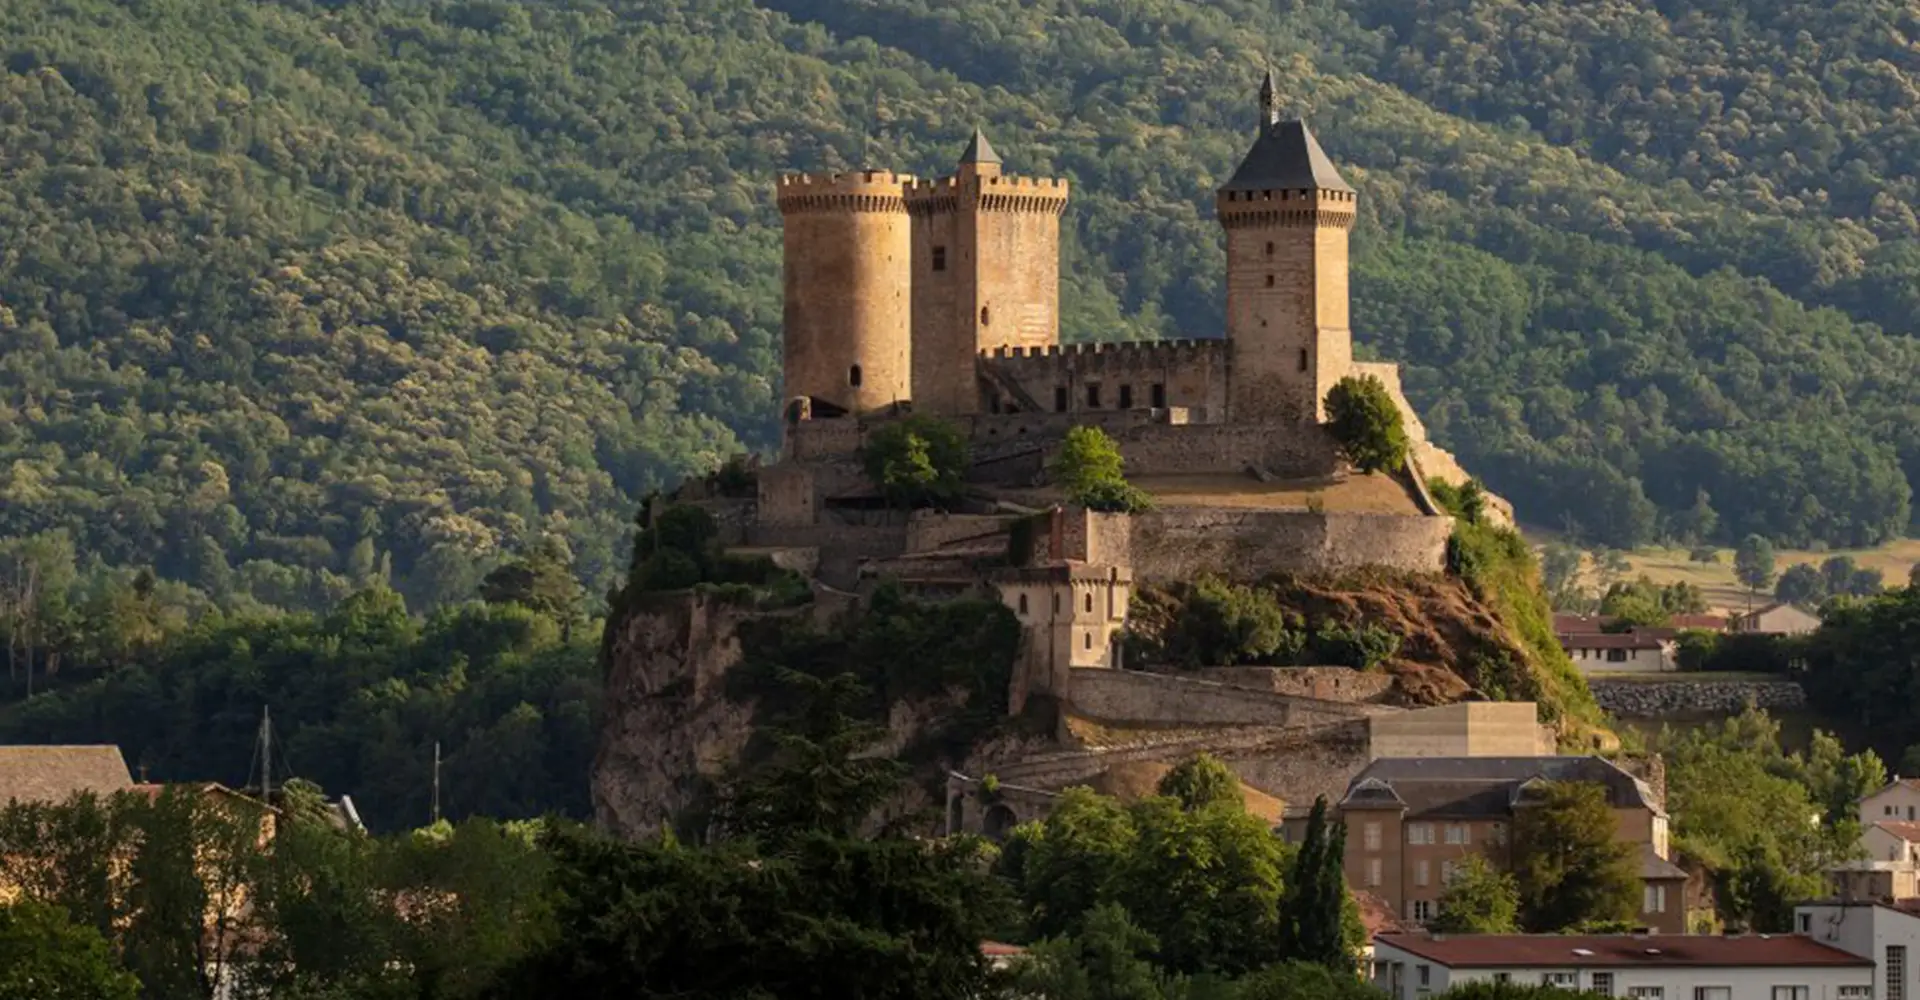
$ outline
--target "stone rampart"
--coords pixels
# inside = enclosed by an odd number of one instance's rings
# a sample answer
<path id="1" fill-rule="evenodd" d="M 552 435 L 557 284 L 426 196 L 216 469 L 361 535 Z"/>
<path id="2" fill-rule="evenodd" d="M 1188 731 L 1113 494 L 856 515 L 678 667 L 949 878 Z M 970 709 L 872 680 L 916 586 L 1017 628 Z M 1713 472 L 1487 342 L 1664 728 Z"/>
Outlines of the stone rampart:
<path id="1" fill-rule="evenodd" d="M 905 552 L 911 554 L 934 552 L 951 544 L 985 540 L 1005 533 L 1010 518 L 1003 516 L 953 514 L 930 510 L 920 510 L 913 513 L 907 525 L 905 540 Z"/>
<path id="2" fill-rule="evenodd" d="M 1588 684 L 1601 708 L 1614 715 L 1626 718 L 1654 718 L 1699 714 L 1737 713 L 1750 704 L 1761 709 L 1798 708 L 1806 703 L 1805 692 L 1798 683 L 1790 680 L 1720 680 L 1699 676 L 1683 680 L 1642 681 L 1589 676 Z"/>
<path id="3" fill-rule="evenodd" d="M 1145 761 L 1175 763 L 1204 751 L 1224 761 L 1249 785 L 1289 802 L 1334 788 L 1334 795 L 1367 763 L 1367 724 L 1365 719 L 1353 719 L 1309 729 L 1259 728 L 1189 736 L 1163 742 L 1114 749 L 1081 751 L 1033 757 L 998 770 L 1000 779 L 1040 789 L 1060 789 L 1088 781 L 1115 764 Z"/>
<path id="4" fill-rule="evenodd" d="M 1336 666 L 1279 667 L 1236 666 L 1203 668 L 1199 673 L 1202 679 L 1237 687 L 1292 696 L 1353 703 L 1371 703 L 1380 701 L 1394 686 L 1394 677 L 1384 672 L 1368 672 Z"/>
<path id="5" fill-rule="evenodd" d="M 1082 417 L 1104 416 L 1119 411 L 1185 409 L 1203 413 L 1218 421 L 1226 412 L 1230 346 L 1226 340 L 1176 340 L 1115 343 L 1084 343 L 998 348 L 980 355 L 980 366 L 995 384 L 996 410 L 1010 406 L 1022 409 L 1070 413 Z"/>
<path id="6" fill-rule="evenodd" d="M 1119 720 L 1142 725 L 1175 724 L 1186 726 L 1224 725 L 1311 726 L 1398 710 L 1264 692 L 1179 676 L 1102 668 L 1073 668 L 1069 682 L 1069 702 L 1075 713 L 1095 719 Z"/>
<path id="7" fill-rule="evenodd" d="M 1451 518 L 1386 514 L 1182 507 L 1153 511 L 1133 516 L 1130 549 L 1137 582 L 1169 582 L 1187 580 L 1205 571 L 1248 580 L 1279 571 L 1301 574 L 1339 572 L 1374 566 L 1417 572 L 1438 572 L 1444 569 L 1446 544 L 1452 528 Z"/>

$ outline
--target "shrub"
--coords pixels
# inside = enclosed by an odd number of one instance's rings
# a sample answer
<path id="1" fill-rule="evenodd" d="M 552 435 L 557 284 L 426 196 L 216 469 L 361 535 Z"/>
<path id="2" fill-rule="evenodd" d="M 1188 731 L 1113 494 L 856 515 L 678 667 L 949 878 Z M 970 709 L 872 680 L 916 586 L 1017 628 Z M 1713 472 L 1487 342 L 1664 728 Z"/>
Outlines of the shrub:
<path id="1" fill-rule="evenodd" d="M 1094 511 L 1129 513 L 1151 508 L 1151 497 L 1124 480 L 1122 458 L 1117 443 L 1100 428 L 1088 426 L 1077 426 L 1068 431 L 1057 454 L 1049 465 L 1049 474 L 1071 501 Z"/>
<path id="2" fill-rule="evenodd" d="M 930 416 L 916 415 L 882 424 L 869 437 L 860 454 L 866 474 L 891 505 L 909 508 L 944 505 L 958 499 L 965 491 L 965 475 L 970 462 L 966 435 L 954 424 Z"/>
<path id="3" fill-rule="evenodd" d="M 1342 378 L 1327 396 L 1328 425 L 1346 458 L 1358 469 L 1365 472 L 1379 472 L 1397 469 L 1405 464 L 1409 442 L 1400 410 L 1378 377 L 1365 375 Z"/>

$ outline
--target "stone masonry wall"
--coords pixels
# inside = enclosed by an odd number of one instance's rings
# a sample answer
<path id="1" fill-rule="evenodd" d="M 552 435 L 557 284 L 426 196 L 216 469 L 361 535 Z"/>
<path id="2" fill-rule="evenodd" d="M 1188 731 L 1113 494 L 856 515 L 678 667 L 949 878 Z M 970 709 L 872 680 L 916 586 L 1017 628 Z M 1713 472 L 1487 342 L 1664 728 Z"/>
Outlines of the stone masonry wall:
<path id="1" fill-rule="evenodd" d="M 1284 667 L 1235 666 L 1203 668 L 1201 678 L 1232 686 L 1301 697 L 1356 703 L 1378 702 L 1392 689 L 1395 677 L 1384 672 L 1366 672 L 1347 667 L 1328 666 Z"/>
<path id="2" fill-rule="evenodd" d="M 1069 679 L 1069 702 L 1076 713 L 1095 719 L 1123 720 L 1135 724 L 1310 726 L 1396 710 L 1382 707 L 1320 700 L 1245 689 L 1209 681 L 1176 676 L 1103 668 L 1074 668 Z"/>
<path id="3" fill-rule="evenodd" d="M 1247 731 L 1192 736 L 1156 744 L 1105 750 L 1077 751 L 1031 758 L 997 769 L 1001 780 L 1043 789 L 1061 789 L 1084 783 L 1116 763 L 1152 761 L 1174 764 L 1204 750 L 1222 760 L 1248 785 L 1290 803 L 1310 804 L 1315 794 L 1339 795 L 1351 777 L 1365 766 L 1369 758 L 1366 720 L 1357 719 L 1306 729 L 1257 728 Z"/>
<path id="4" fill-rule="evenodd" d="M 1444 568 L 1446 542 L 1452 528 L 1451 518 L 1382 514 L 1326 513 L 1218 508 L 1162 509 L 1135 516 L 1130 546 L 1137 582 L 1168 582 L 1188 579 L 1207 571 L 1249 580 L 1276 571 L 1299 573 L 1339 572 L 1373 565 L 1418 572 L 1438 572 Z"/>
<path id="5" fill-rule="evenodd" d="M 1204 419 L 1217 422 L 1225 418 L 1229 343 L 1220 339 L 1106 343 L 1063 344 L 1037 348 L 1001 348 L 981 355 L 982 367 L 1016 384 L 1029 398 L 1022 410 L 1091 414 L 1152 408 L 1187 408 L 1205 414 Z M 998 394 L 1002 409 L 1020 402 L 1007 394 Z"/>
<path id="6" fill-rule="evenodd" d="M 1615 680 L 1592 676 L 1587 680 L 1597 703 L 1609 713 L 1626 718 L 1656 718 L 1679 715 L 1713 713 L 1737 713 L 1750 704 L 1763 709 L 1797 708 L 1805 704 L 1805 693 L 1799 684 L 1793 681 L 1701 680 L 1642 682 Z"/>

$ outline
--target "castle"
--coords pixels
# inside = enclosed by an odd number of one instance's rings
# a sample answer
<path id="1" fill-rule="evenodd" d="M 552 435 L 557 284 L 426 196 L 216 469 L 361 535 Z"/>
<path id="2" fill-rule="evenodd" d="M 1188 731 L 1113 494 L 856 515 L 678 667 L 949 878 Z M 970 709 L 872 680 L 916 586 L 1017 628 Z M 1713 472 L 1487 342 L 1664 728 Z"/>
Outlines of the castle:
<path id="1" fill-rule="evenodd" d="M 808 423 L 911 410 L 971 421 L 977 437 L 1023 422 L 979 418 L 1063 413 L 1072 422 L 1156 419 L 1160 423 L 1286 427 L 1293 436 L 1312 437 L 1331 386 L 1354 371 L 1349 325 L 1348 242 L 1358 199 L 1302 121 L 1281 121 L 1270 75 L 1260 94 L 1262 127 L 1237 171 L 1216 192 L 1217 215 L 1227 235 L 1225 338 L 1066 346 L 1059 343 L 1059 220 L 1070 198 L 1067 181 L 1011 176 L 983 133 L 976 130 L 953 176 L 928 181 L 884 171 L 784 176 L 778 183 L 778 203 L 784 219 L 786 419 L 789 441 L 817 436 Z M 1315 447 L 1307 464 L 1319 463 L 1331 473 L 1331 454 Z"/>
<path id="2" fill-rule="evenodd" d="M 1442 704 L 1473 695 L 1449 670 L 1424 672 L 1418 694 L 1401 693 L 1396 675 L 1337 667 L 1210 667 L 1178 674 L 1127 669 L 1122 642 L 1137 587 L 1186 582 L 1206 572 L 1250 580 L 1277 573 L 1309 578 L 1378 566 L 1425 575 L 1385 598 L 1399 613 L 1440 591 L 1452 521 L 1427 491 L 1429 477 L 1459 485 L 1467 475 L 1432 443 L 1400 392 L 1397 366 L 1352 360 L 1347 246 L 1358 198 L 1303 122 L 1282 120 L 1270 76 L 1260 91 L 1258 131 L 1244 159 L 1215 195 L 1226 240 L 1225 336 L 1130 343 L 1059 343 L 1060 220 L 1070 200 L 1066 181 L 1010 176 L 984 134 L 975 132 L 952 176 L 929 181 L 880 170 L 780 177 L 776 190 L 785 228 L 785 386 L 781 455 L 753 469 L 752 484 L 716 477 L 684 484 L 673 499 L 708 510 L 726 547 L 804 573 L 815 591 L 807 613 L 822 621 L 857 612 L 867 591 L 884 579 L 924 598 L 981 597 L 999 600 L 1022 626 L 1007 705 L 1017 715 L 1041 695 L 1053 706 L 1054 733 L 1037 745 L 980 747 L 959 765 L 996 781 L 948 775 L 947 828 L 995 831 L 1046 812 L 1062 787 L 1144 774 L 1202 748 L 1217 754 L 1251 787 L 1295 804 L 1339 793 L 1353 773 L 1377 756 L 1532 755 L 1553 750 L 1531 703 Z M 715 693 L 741 649 L 735 611 L 695 594 L 681 607 L 610 624 L 612 729 L 596 767 L 596 802 L 610 829 L 650 829 L 686 801 L 685 774 L 718 765 L 746 744 L 748 714 Z M 900 510 L 883 496 L 859 457 L 868 435 L 894 421 L 928 414 L 960 428 L 970 441 L 966 498 L 943 509 Z M 1364 475 L 1348 468 L 1324 422 L 1327 391 L 1353 373 L 1379 377 L 1399 404 L 1412 446 L 1406 468 Z M 1129 480 L 1156 500 L 1151 511 L 1098 513 L 1071 504 L 1046 471 L 1069 428 L 1099 426 L 1118 443 Z M 1479 647 L 1504 641 L 1486 613 L 1467 613 Z"/>
<path id="3" fill-rule="evenodd" d="M 953 175 L 929 181 L 883 170 L 782 176 L 776 190 L 784 225 L 785 350 L 782 454 L 758 470 L 752 500 L 713 505 L 727 540 L 849 592 L 884 577 L 925 595 L 992 594 L 1016 612 L 1028 633 L 1013 704 L 1034 692 L 1064 695 L 1073 668 L 1113 666 L 1135 582 L 1183 580 L 1208 571 L 1244 577 L 1385 567 L 1427 572 L 1441 570 L 1451 521 L 1426 492 L 1426 477 L 1465 480 L 1451 456 L 1432 446 L 1400 391 L 1397 365 L 1354 362 L 1349 325 L 1348 248 L 1358 197 L 1302 121 L 1282 119 L 1270 74 L 1260 90 L 1258 134 L 1214 201 L 1226 238 L 1225 337 L 1063 345 L 1059 339 L 1059 227 L 1071 193 L 1065 180 L 1010 175 L 985 135 L 976 129 Z M 935 416 L 962 428 L 971 442 L 968 502 L 943 512 L 893 510 L 858 460 L 869 431 L 910 414 Z M 1415 447 L 1408 468 L 1385 475 L 1353 476 L 1323 422 L 1328 390 L 1353 373 L 1378 377 L 1398 401 Z M 1045 478 L 1048 459 L 1067 429 L 1098 425 L 1118 443 L 1129 478 L 1158 496 L 1157 509 L 1143 514 L 1101 514 L 1064 504 Z"/>

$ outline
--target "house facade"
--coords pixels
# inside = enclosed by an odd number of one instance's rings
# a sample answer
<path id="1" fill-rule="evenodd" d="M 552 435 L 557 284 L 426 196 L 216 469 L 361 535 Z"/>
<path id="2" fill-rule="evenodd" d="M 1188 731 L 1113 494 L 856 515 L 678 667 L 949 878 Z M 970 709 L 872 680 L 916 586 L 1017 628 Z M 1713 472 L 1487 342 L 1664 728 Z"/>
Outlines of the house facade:
<path id="1" fill-rule="evenodd" d="M 1542 781 L 1585 781 L 1603 785 L 1616 819 L 1616 838 L 1636 847 L 1642 890 L 1641 925 L 1665 933 L 1686 932 L 1685 872 L 1670 861 L 1665 809 L 1649 784 L 1600 757 L 1455 757 L 1451 758 L 1389 758 L 1374 761 L 1351 781 L 1338 809 L 1347 830 L 1345 869 L 1349 886 L 1379 896 L 1410 924 L 1421 925 L 1437 916 L 1441 897 L 1455 868 L 1470 855 L 1479 854 L 1499 869 L 1511 868 L 1510 831 L 1516 807 L 1523 808 L 1527 787 Z"/>
<path id="2" fill-rule="evenodd" d="M 1861 798 L 1857 805 L 1858 818 L 1863 830 L 1871 830 L 1875 824 L 1886 822 L 1920 822 L 1920 780 L 1896 776 L 1887 785 Z"/>
<path id="3" fill-rule="evenodd" d="M 1781 602 L 1768 605 L 1735 617 L 1729 626 L 1732 632 L 1783 635 L 1797 635 L 1812 632 L 1820 626 L 1821 621 L 1818 615 L 1792 604 Z"/>
<path id="4" fill-rule="evenodd" d="M 1882 1000 L 1912 1000 L 1916 995 L 1914 960 L 1920 953 L 1920 904 L 1873 901 L 1828 901 L 1803 904 L 1795 908 L 1795 931 L 1825 945 L 1837 948 L 1875 964 L 1874 995 Z"/>
<path id="5" fill-rule="evenodd" d="M 1804 935 L 1706 936 L 1610 935 L 1443 935 L 1403 934 L 1375 938 L 1372 981 L 1395 1000 L 1418 1000 L 1469 982 L 1505 982 L 1520 985 L 1547 985 L 1604 996 L 1654 1000 L 1871 1000 L 1876 972 L 1872 960 Z"/>
<path id="6" fill-rule="evenodd" d="M 1585 673 L 1626 672 L 1649 673 L 1677 671 L 1677 644 L 1673 638 L 1653 632 L 1637 630 L 1625 633 L 1578 633 L 1561 636 L 1561 643 L 1577 669 Z"/>

